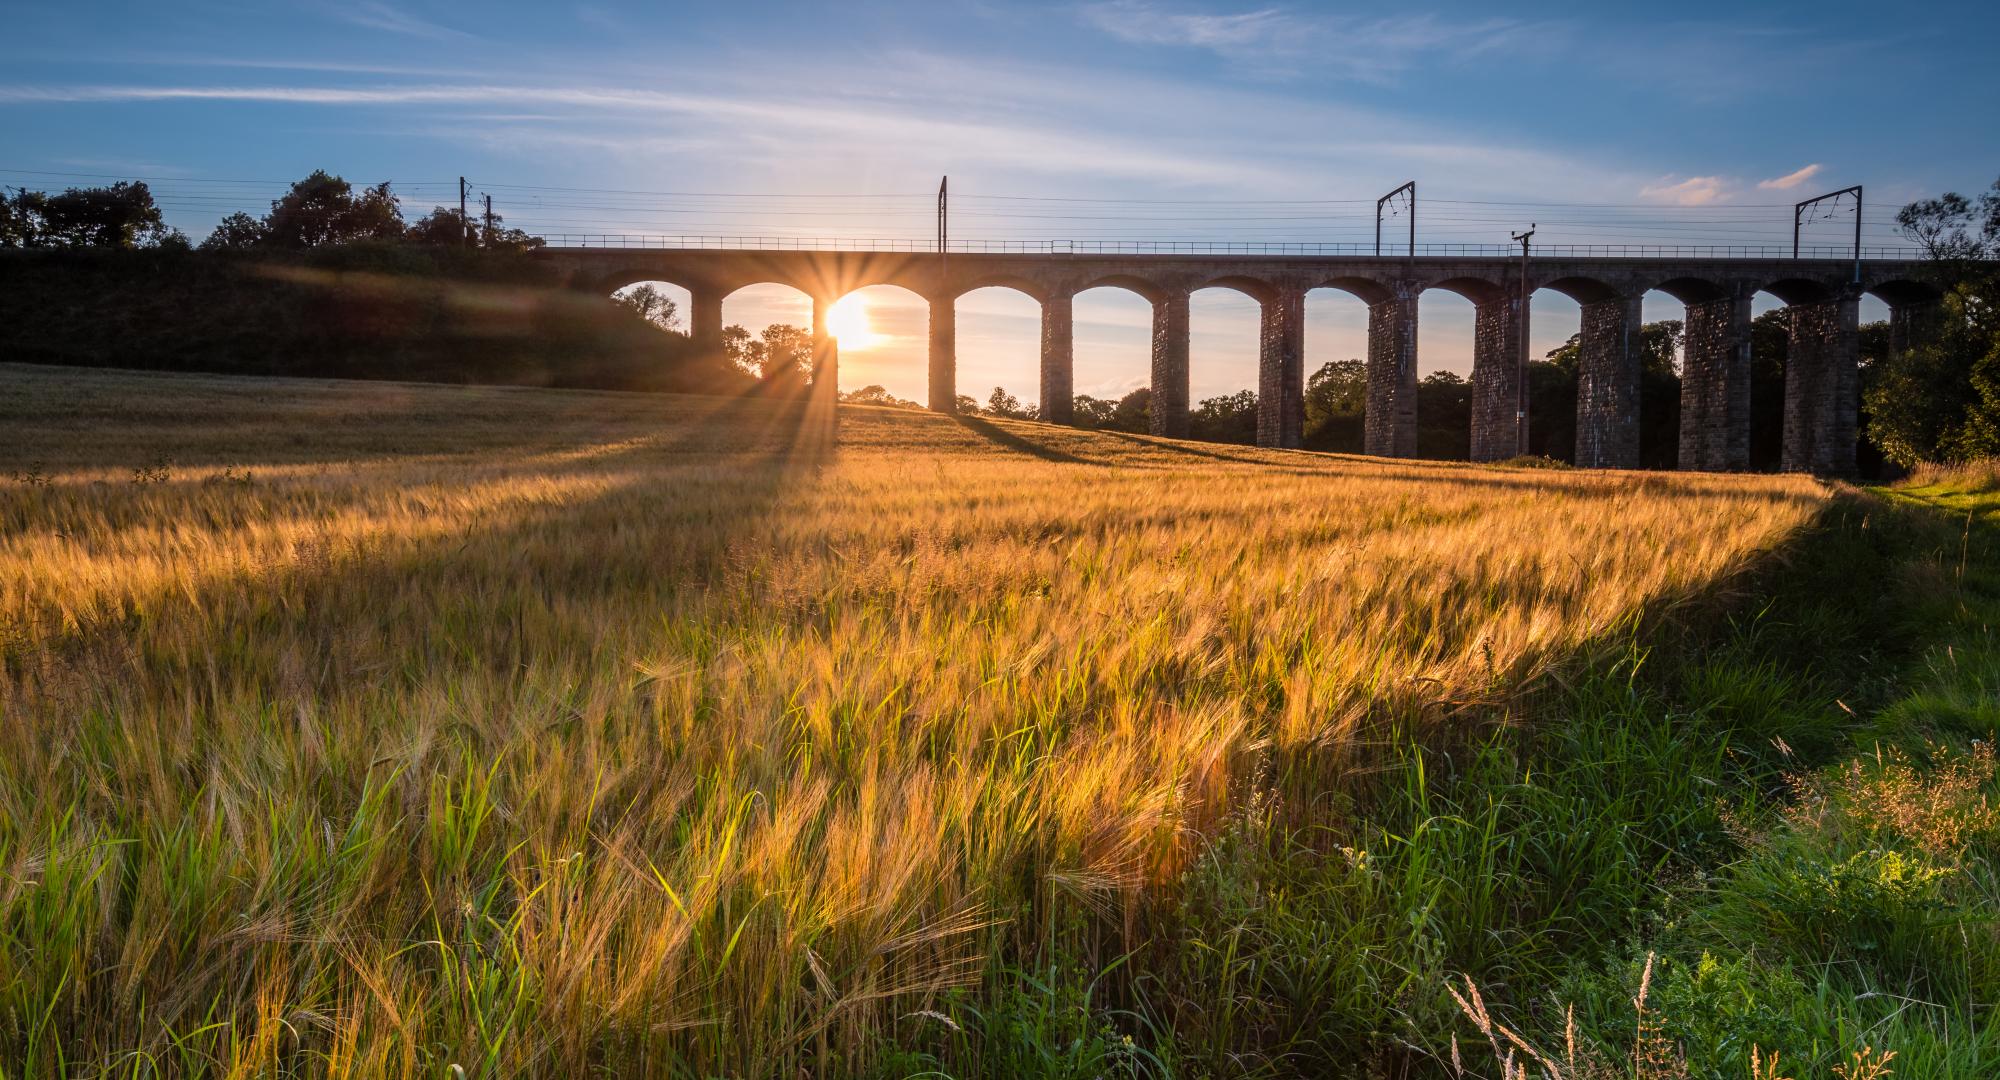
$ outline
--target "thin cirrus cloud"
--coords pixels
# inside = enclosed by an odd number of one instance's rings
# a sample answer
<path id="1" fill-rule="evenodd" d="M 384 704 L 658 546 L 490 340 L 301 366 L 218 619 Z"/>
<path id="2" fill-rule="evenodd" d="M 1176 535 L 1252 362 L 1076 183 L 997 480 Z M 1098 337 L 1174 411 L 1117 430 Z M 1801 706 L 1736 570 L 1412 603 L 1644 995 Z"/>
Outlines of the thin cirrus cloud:
<path id="1" fill-rule="evenodd" d="M 334 13 L 337 18 L 357 26 L 398 35 L 436 41 L 468 41 L 477 35 L 427 20 L 378 0 L 364 0 L 354 6 L 337 8 Z"/>
<path id="2" fill-rule="evenodd" d="M 1110 0 L 1080 9 L 1084 24 L 1126 44 L 1203 49 L 1267 75 L 1329 74 L 1363 82 L 1388 83 L 1425 58 L 1464 59 L 1515 45 L 1532 29 L 1527 23 L 1508 18 L 1446 19 L 1428 13 L 1373 19 L 1325 15 L 1304 15 L 1278 8 L 1223 14 L 1165 9 L 1147 0 Z M 1557 29 L 1550 24 L 1532 28 L 1544 34 Z"/>
<path id="3" fill-rule="evenodd" d="M 1789 174 L 1761 181 L 1757 185 L 1760 190 L 1790 190 L 1815 177 L 1823 170 L 1823 165 L 1813 162 Z"/>

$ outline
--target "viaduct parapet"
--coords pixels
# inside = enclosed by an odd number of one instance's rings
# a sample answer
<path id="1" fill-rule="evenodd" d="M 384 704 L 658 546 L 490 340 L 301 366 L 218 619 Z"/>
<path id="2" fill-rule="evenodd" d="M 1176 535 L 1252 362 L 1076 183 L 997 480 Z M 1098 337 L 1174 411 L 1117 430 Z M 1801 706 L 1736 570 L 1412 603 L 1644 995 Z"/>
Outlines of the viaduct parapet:
<path id="1" fill-rule="evenodd" d="M 1261 303 L 1258 443 L 1270 447 L 1297 447 L 1304 434 L 1304 296 L 1316 287 L 1344 290 L 1369 305 L 1364 449 L 1380 456 L 1412 456 L 1416 448 L 1418 297 L 1429 288 L 1460 294 L 1475 305 L 1471 457 L 1497 461 L 1517 452 L 1524 294 L 1547 288 L 1575 299 L 1582 309 L 1576 428 L 1576 462 L 1583 467 L 1632 468 L 1639 466 L 1640 306 L 1644 293 L 1658 289 L 1687 305 L 1679 445 L 1681 469 L 1736 471 L 1749 467 L 1751 297 L 1760 290 L 1776 296 L 1790 311 L 1782 468 L 1839 475 L 1854 470 L 1858 419 L 1859 298 L 1868 293 L 1888 303 L 1895 346 L 1904 348 L 1938 298 L 1913 263 L 1816 259 L 1539 257 L 1523 260 L 1496 256 L 1137 255 L 934 253 L 806 250 L 546 248 L 538 257 L 554 265 L 570 287 L 605 294 L 637 281 L 665 281 L 689 291 L 692 338 L 721 350 L 723 297 L 748 285 L 779 282 L 812 297 L 815 334 L 824 337 L 825 311 L 844 294 L 870 285 L 897 285 L 929 301 L 928 407 L 950 413 L 956 403 L 955 300 L 968 291 L 993 286 L 1015 289 L 1037 300 L 1042 310 L 1040 393 L 1044 420 L 1069 423 L 1074 390 L 1072 298 L 1101 285 L 1128 289 L 1152 303 L 1152 425 L 1156 435 L 1185 436 L 1189 425 L 1188 300 L 1194 290 L 1222 286 Z"/>

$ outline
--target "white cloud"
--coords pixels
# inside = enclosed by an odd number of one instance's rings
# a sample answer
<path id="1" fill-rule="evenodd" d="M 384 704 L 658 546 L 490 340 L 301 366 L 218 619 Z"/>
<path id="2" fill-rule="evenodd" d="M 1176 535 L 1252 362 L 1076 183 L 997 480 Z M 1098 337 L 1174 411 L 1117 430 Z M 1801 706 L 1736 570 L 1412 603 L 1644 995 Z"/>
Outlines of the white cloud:
<path id="1" fill-rule="evenodd" d="M 438 41 L 470 39 L 475 35 L 433 22 L 378 0 L 363 0 L 353 6 L 336 9 L 337 17 L 358 26 L 390 33 Z"/>
<path id="2" fill-rule="evenodd" d="M 1812 163 L 1786 175 L 1761 181 L 1757 185 L 1760 190 L 1788 190 L 1796 187 L 1819 174 L 1824 167 L 1818 163 Z"/>
<path id="3" fill-rule="evenodd" d="M 1699 176 L 1679 178 L 1670 175 L 1641 189 L 1640 196 L 1646 200 L 1680 206 L 1703 206 L 1725 201 L 1730 197 L 1732 182 L 1719 176 Z"/>

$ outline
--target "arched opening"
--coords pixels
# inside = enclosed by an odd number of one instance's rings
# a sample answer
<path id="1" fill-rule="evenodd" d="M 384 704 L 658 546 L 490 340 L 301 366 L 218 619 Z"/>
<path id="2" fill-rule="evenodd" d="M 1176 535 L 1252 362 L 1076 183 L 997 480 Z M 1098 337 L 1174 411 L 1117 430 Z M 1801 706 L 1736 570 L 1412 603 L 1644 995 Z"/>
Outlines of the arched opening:
<path id="1" fill-rule="evenodd" d="M 1932 287 L 1913 282 L 1895 281 L 1876 284 L 1862 294 L 1859 304 L 1860 360 L 1857 469 L 1864 478 L 1884 478 L 1902 475 L 1899 467 L 1890 462 L 1870 434 L 1870 390 L 1883 378 L 1885 369 L 1897 352 L 1908 348 L 1926 334 L 1925 321 L 1939 295 Z"/>
<path id="2" fill-rule="evenodd" d="M 1817 306 L 1833 298 L 1833 292 L 1820 282 L 1801 280 L 1779 280 L 1766 285 L 1752 298 L 1752 361 L 1750 457 L 1752 470 L 1773 471 L 1802 465 L 1789 459 L 1797 456 L 1797 447 L 1788 455 L 1787 443 L 1797 438 L 1796 430 L 1807 421 L 1791 414 L 1799 405 L 1789 387 L 1796 377 L 1811 378 L 1811 367 L 1795 374 L 1798 358 L 1792 355 L 1796 313 L 1793 308 Z"/>
<path id="3" fill-rule="evenodd" d="M 1686 303 L 1666 290 L 1652 289 L 1643 294 L 1641 327 L 1633 345 L 1640 351 L 1640 467 L 1647 469 L 1672 470 L 1680 465 L 1681 406 L 1686 353 L 1687 313 Z"/>
<path id="4" fill-rule="evenodd" d="M 612 299 L 628 308 L 636 315 L 663 331 L 684 335 L 689 332 L 691 313 L 691 292 L 686 288 L 668 281 L 647 279 L 629 282 L 611 291 Z"/>
<path id="5" fill-rule="evenodd" d="M 1150 431 L 1150 395 L 1153 307 L 1151 300 L 1131 283 L 1109 283 L 1080 290 L 1073 299 L 1075 423 L 1079 426 L 1144 433 Z"/>
<path id="6" fill-rule="evenodd" d="M 1434 283 L 1420 293 L 1417 338 L 1417 399 L 1415 457 L 1466 461 L 1473 456 L 1477 388 L 1475 382 L 1481 345 L 1479 309 L 1483 304 L 1491 312 L 1504 300 L 1495 284 L 1475 279 L 1458 279 Z M 1498 341 L 1485 344 L 1505 346 L 1505 355 L 1511 359 L 1513 349 Z M 1506 387 L 1514 386 L 1512 370 L 1505 372 Z"/>
<path id="7" fill-rule="evenodd" d="M 804 291 L 787 284 L 768 282 L 748 285 L 727 294 L 721 302 L 724 353 L 731 365 L 760 380 L 801 377 L 811 364 L 812 300 Z"/>
<path id="8" fill-rule="evenodd" d="M 1531 293 L 1528 357 L 1528 453 L 1567 462 L 1575 462 L 1578 375 L 1581 356 L 1581 303 L 1569 292 L 1557 287 L 1543 287 Z"/>
<path id="9" fill-rule="evenodd" d="M 955 299 L 957 382 L 962 392 L 978 399 L 982 409 L 994 415 L 1034 418 L 1042 415 L 1040 365 L 1043 306 L 1032 296 L 1016 287 L 996 285 L 975 288 Z"/>
<path id="10" fill-rule="evenodd" d="M 901 286 L 879 284 L 858 288 L 835 299 L 826 312 L 826 333 L 836 341 L 838 362 L 836 390 L 846 390 L 843 400 L 864 402 L 879 397 L 894 399 L 873 402 L 883 404 L 928 404 L 930 390 L 929 367 L 929 300 Z M 960 395 L 960 411 L 964 411 L 964 395 Z"/>
<path id="11" fill-rule="evenodd" d="M 1365 453 L 1371 347 L 1369 303 L 1388 300 L 1386 290 L 1355 291 L 1367 286 L 1330 284 L 1308 290 L 1304 301 L 1305 409 L 1304 446 L 1309 449 L 1349 453 Z M 1378 348 L 1376 376 L 1393 385 L 1386 390 L 1378 390 L 1379 400 L 1392 401 L 1398 389 L 1392 341 Z M 1384 326 L 1383 334 L 1394 335 L 1394 327 Z"/>
<path id="12" fill-rule="evenodd" d="M 1194 290 L 1189 297 L 1190 437 L 1202 441 L 1255 444 L 1257 437 L 1262 298 L 1249 290 L 1254 286 L 1229 282 L 1218 282 Z"/>

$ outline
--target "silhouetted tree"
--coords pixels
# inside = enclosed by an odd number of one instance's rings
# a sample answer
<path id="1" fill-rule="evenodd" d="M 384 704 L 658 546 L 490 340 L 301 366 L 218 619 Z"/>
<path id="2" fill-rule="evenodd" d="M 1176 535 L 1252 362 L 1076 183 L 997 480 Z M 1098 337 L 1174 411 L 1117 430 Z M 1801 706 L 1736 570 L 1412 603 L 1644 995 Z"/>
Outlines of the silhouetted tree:
<path id="1" fill-rule="evenodd" d="M 879 384 L 871 384 L 856 390 L 838 394 L 838 400 L 845 403 L 916 409 L 923 408 L 919 403 L 895 397 Z"/>
<path id="2" fill-rule="evenodd" d="M 1015 395 L 1009 393 L 1002 387 L 996 386 L 989 397 L 985 412 L 994 416 L 1021 419 L 1037 419 L 1039 411 L 1037 405 L 1032 403 L 1024 406 Z"/>
<path id="3" fill-rule="evenodd" d="M 725 328 L 723 335 L 725 355 L 734 366 L 761 379 L 767 387 L 775 389 L 802 388 L 810 378 L 813 358 L 812 338 L 809 330 L 787 324 L 771 324 L 764 329 L 759 337 L 754 339 L 740 326 L 733 325 Z"/>
<path id="4" fill-rule="evenodd" d="M 641 283 L 614 294 L 614 301 L 630 310 L 640 318 L 664 331 L 675 333 L 682 333 L 677 303 L 673 298 L 649 283 Z"/>
<path id="5" fill-rule="evenodd" d="M 455 208 L 436 206 L 431 213 L 409 224 L 404 232 L 404 238 L 412 242 L 441 247 L 467 247 L 475 234 L 467 219 Z"/>
<path id="6" fill-rule="evenodd" d="M 244 251 L 259 246 L 267 233 L 263 221 L 239 210 L 222 219 L 201 245 L 203 250 L 222 251 Z"/>
<path id="7" fill-rule="evenodd" d="M 399 203 L 387 182 L 356 191 L 346 180 L 318 169 L 309 176 L 295 183 L 284 196 L 273 202 L 271 212 L 265 217 L 261 245 L 279 248 L 308 248 L 366 240 L 397 239 L 404 232 Z"/>
<path id="8" fill-rule="evenodd" d="M 54 195 L 17 188 L 11 198 L 0 192 L 0 246 L 35 248 L 131 248 L 187 245 L 185 235 L 166 225 L 147 184 L 133 180 L 96 188 L 71 188 Z"/>

